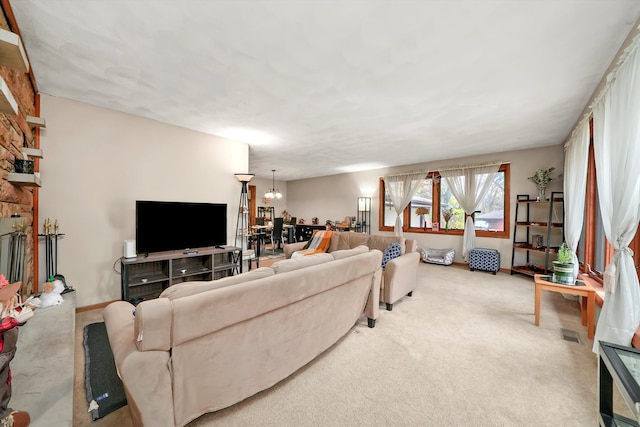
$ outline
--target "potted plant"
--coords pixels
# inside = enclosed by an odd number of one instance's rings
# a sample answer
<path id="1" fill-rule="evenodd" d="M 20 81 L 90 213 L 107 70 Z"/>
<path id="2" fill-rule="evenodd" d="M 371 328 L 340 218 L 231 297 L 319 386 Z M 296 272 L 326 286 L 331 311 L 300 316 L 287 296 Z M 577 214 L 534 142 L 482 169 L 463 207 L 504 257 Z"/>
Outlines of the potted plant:
<path id="1" fill-rule="evenodd" d="M 452 209 L 449 209 L 442 211 L 442 217 L 444 218 L 445 222 L 445 232 L 448 232 L 448 225 L 450 220 L 453 216 L 453 212 Z"/>
<path id="2" fill-rule="evenodd" d="M 552 179 L 551 174 L 556 168 L 552 167 L 547 169 L 538 169 L 533 176 L 528 178 L 535 183 L 538 189 L 539 195 L 538 197 L 540 201 L 546 201 L 546 195 L 545 191 L 547 186 Z"/>
<path id="3" fill-rule="evenodd" d="M 558 250 L 556 260 L 553 261 L 554 266 L 553 279 L 554 282 L 565 284 L 574 284 L 573 251 L 563 242 Z"/>

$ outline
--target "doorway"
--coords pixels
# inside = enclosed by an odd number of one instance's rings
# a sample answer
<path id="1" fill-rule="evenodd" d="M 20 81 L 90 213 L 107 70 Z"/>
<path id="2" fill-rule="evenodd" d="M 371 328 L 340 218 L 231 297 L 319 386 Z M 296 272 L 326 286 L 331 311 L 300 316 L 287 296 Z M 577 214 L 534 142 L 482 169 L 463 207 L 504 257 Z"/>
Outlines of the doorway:
<path id="1" fill-rule="evenodd" d="M 255 225 L 256 209 L 256 186 L 254 185 L 249 185 L 249 195 L 248 193 L 249 201 L 249 224 L 250 226 Z"/>

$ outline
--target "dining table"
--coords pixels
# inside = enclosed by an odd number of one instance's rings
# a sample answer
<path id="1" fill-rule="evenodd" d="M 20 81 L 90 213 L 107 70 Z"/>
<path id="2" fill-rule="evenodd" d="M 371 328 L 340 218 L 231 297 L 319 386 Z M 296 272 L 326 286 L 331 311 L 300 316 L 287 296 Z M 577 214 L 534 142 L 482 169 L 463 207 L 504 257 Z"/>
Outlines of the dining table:
<path id="1" fill-rule="evenodd" d="M 264 225 L 251 225 L 248 237 L 248 243 L 256 242 L 256 256 L 259 257 L 261 252 L 267 252 L 265 247 L 267 234 L 270 234 L 274 226 Z"/>

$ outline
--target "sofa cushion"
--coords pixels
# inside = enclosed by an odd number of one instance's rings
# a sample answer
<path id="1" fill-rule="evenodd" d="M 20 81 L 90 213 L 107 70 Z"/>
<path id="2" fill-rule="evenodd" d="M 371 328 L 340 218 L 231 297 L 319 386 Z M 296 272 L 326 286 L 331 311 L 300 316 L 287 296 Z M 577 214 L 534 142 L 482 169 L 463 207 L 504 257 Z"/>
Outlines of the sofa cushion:
<path id="1" fill-rule="evenodd" d="M 344 232 L 335 232 L 331 240 L 331 244 L 329 248 L 328 252 L 333 252 L 337 250 L 345 250 L 354 248 L 360 245 L 367 245 L 367 242 L 370 236 L 364 233 Z"/>
<path id="2" fill-rule="evenodd" d="M 217 280 L 207 281 L 198 281 L 184 282 L 171 286 L 163 291 L 160 295 L 161 298 L 166 298 L 173 300 L 203 292 L 253 280 L 255 280 L 274 275 L 275 273 L 273 269 L 269 267 L 262 267 L 255 270 L 250 271 L 237 275 L 225 277 Z"/>
<path id="3" fill-rule="evenodd" d="M 292 271 L 314 265 L 320 264 L 334 260 L 334 258 L 331 254 L 325 253 L 320 253 L 302 257 L 297 257 L 278 261 L 271 265 L 271 267 L 276 274 Z"/>
<path id="4" fill-rule="evenodd" d="M 394 242 L 399 242 L 401 249 L 401 255 L 405 254 L 405 242 L 406 238 L 398 236 L 380 235 L 371 235 L 367 242 L 367 246 L 371 249 L 377 249 L 384 253 L 384 252 L 389 245 Z"/>
<path id="5" fill-rule="evenodd" d="M 365 245 L 359 245 L 352 249 L 337 250 L 331 253 L 335 260 L 346 258 L 362 253 L 368 252 L 369 248 Z"/>
<path id="6" fill-rule="evenodd" d="M 393 242 L 385 249 L 383 253 L 382 264 L 382 269 L 385 270 L 387 263 L 392 260 L 400 256 L 401 248 L 400 244 L 397 242 Z"/>

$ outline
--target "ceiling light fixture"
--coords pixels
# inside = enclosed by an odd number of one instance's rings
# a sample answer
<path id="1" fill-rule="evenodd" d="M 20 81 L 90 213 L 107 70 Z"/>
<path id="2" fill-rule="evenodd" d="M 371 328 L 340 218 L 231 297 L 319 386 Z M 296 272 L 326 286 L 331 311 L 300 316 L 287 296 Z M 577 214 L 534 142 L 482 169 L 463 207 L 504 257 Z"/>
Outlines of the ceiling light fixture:
<path id="1" fill-rule="evenodd" d="M 281 199 L 283 196 L 279 189 L 275 188 L 275 170 L 272 170 L 273 175 L 272 182 L 272 188 L 268 191 L 265 193 L 264 197 L 270 199 L 275 199 L 273 198 Z"/>

